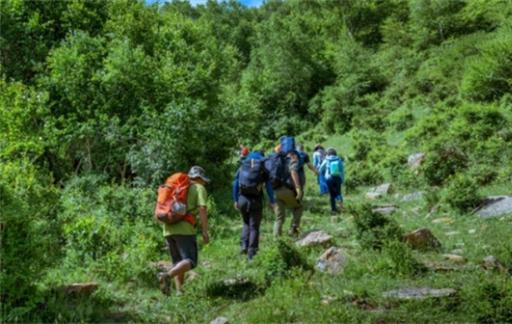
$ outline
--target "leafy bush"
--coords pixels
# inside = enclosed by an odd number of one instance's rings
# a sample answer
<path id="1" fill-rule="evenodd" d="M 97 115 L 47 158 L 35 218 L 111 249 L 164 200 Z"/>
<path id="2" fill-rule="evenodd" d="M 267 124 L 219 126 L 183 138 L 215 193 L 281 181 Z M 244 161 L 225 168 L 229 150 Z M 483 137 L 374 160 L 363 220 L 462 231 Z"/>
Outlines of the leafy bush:
<path id="1" fill-rule="evenodd" d="M 420 274 L 426 270 L 425 266 L 416 260 L 414 256 L 410 247 L 406 244 L 402 242 L 396 241 L 390 241 L 385 244 L 384 250 L 391 261 L 390 268 L 392 275 L 402 275 L 407 276 Z"/>
<path id="2" fill-rule="evenodd" d="M 7 321 L 13 321 L 22 320 L 26 313 L 32 312 L 39 297 L 36 289 L 36 285 L 48 267 L 56 261 L 61 250 L 58 239 L 59 235 L 59 225 L 55 218 L 56 190 L 51 184 L 51 180 L 41 175 L 30 162 L 21 160 L 17 163 L 0 163 L 0 204 L 1 208 L 0 231 L 1 237 L 0 251 L 2 262 L 0 276 L 0 281 L 2 305 L 2 318 Z"/>
<path id="3" fill-rule="evenodd" d="M 481 198 L 478 192 L 479 187 L 476 180 L 466 175 L 459 174 L 451 179 L 447 186 L 444 190 L 443 196 L 443 200 L 452 207 L 456 209 L 461 212 L 465 212 L 475 208 L 479 205 Z"/>
<path id="4" fill-rule="evenodd" d="M 480 54 L 469 60 L 462 82 L 462 94 L 471 99 L 481 101 L 490 101 L 495 100 L 512 91 L 512 32 L 511 27 L 504 27 L 497 32 L 495 37 L 479 45 Z"/>
<path id="5" fill-rule="evenodd" d="M 349 213 L 353 215 L 356 228 L 356 236 L 361 243 L 362 246 L 366 248 L 379 249 L 383 248 L 387 242 L 402 240 L 403 232 L 396 221 L 372 210 L 372 206 L 369 204 L 364 204 L 362 205 L 357 205 L 349 209 Z"/>
<path id="6" fill-rule="evenodd" d="M 422 173 L 428 184 L 434 186 L 441 185 L 446 182 L 449 178 L 457 172 L 465 169 L 467 165 L 467 156 L 457 147 L 445 145 L 442 145 L 430 152 L 426 152 L 428 157 L 421 167 Z"/>
<path id="7" fill-rule="evenodd" d="M 364 162 L 356 162 L 350 164 L 350 168 L 347 169 L 347 173 L 345 177 L 345 181 L 344 185 L 348 191 L 352 191 L 360 186 L 373 185 L 378 184 L 382 182 L 384 178 L 380 173 L 379 169 Z"/>

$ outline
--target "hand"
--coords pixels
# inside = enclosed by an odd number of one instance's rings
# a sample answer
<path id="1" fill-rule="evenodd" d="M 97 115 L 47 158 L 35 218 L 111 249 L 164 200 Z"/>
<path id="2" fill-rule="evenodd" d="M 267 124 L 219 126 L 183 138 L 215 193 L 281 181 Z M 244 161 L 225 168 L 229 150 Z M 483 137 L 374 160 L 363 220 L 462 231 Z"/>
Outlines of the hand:
<path id="1" fill-rule="evenodd" d="M 302 188 L 297 188 L 296 190 L 297 194 L 296 195 L 296 199 L 299 201 L 301 201 L 303 197 L 303 193 Z"/>
<path id="2" fill-rule="evenodd" d="M 239 205 L 236 201 L 234 204 L 234 208 L 237 210 L 239 210 Z"/>
<path id="3" fill-rule="evenodd" d="M 203 231 L 202 234 L 204 244 L 208 244 L 209 242 L 209 235 L 207 231 Z"/>

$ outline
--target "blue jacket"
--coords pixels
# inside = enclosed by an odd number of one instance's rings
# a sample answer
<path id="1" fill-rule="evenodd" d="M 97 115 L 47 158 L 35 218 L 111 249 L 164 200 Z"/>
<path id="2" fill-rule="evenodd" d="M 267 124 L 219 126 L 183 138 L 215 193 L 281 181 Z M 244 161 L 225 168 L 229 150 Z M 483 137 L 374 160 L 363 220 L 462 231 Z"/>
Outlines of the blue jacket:
<path id="1" fill-rule="evenodd" d="M 234 202 L 237 202 L 240 195 L 239 188 L 239 183 L 238 179 L 239 171 L 238 169 L 235 175 L 232 187 L 232 197 Z M 270 203 L 275 203 L 275 199 L 273 190 L 272 185 L 269 179 L 267 179 L 265 183 L 265 186 L 267 194 L 269 198 Z M 264 158 L 264 157 L 261 153 L 257 152 L 252 152 L 245 158 L 250 159 L 255 159 L 259 160 Z"/>

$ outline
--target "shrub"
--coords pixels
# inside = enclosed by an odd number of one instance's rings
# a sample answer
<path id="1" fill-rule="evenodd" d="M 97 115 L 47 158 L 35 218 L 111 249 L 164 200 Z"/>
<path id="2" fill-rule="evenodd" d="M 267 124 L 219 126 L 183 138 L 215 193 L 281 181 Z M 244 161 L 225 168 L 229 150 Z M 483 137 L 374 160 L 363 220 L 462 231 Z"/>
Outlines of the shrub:
<path id="1" fill-rule="evenodd" d="M 382 182 L 384 178 L 376 167 L 371 166 L 367 163 L 363 162 L 354 162 L 356 163 L 351 163 L 351 167 L 347 169 L 347 173 L 345 177 L 345 181 L 344 185 L 348 191 L 354 190 L 360 186 L 370 185 L 374 185 Z"/>
<path id="2" fill-rule="evenodd" d="M 362 204 L 349 209 L 349 213 L 353 214 L 356 227 L 356 235 L 362 246 L 366 248 L 380 249 L 388 242 L 401 240 L 403 233 L 397 222 L 381 214 L 374 212 L 371 205 L 367 204 Z"/>
<path id="3" fill-rule="evenodd" d="M 481 101 L 490 101 L 495 100 L 512 91 L 512 31 L 510 27 L 504 27 L 495 34 L 497 36 L 479 45 L 480 55 L 469 58 L 462 82 L 462 94 L 471 99 Z"/>
<path id="4" fill-rule="evenodd" d="M 467 157 L 458 147 L 446 145 L 443 145 L 433 151 L 426 153 L 428 157 L 421 167 L 424 177 L 429 185 L 436 186 L 444 184 L 446 180 L 457 172 L 466 168 L 467 162 Z"/>
<path id="5" fill-rule="evenodd" d="M 51 180 L 41 175 L 29 161 L 21 161 L 14 163 L 0 163 L 0 204 L 1 208 L 0 231 L 0 253 L 1 257 L 0 278 L 0 297 L 2 301 L 1 317 L 5 322 L 23 320 L 26 313 L 31 313 L 39 297 L 36 285 L 46 269 L 59 257 L 60 249 L 58 238 L 60 227 L 54 217 L 56 202 L 56 189 L 51 185 Z"/>
<path id="6" fill-rule="evenodd" d="M 461 212 L 465 212 L 477 207 L 481 200 L 481 198 L 478 192 L 479 187 L 476 180 L 466 175 L 459 174 L 450 181 L 444 192 L 443 200 L 453 208 L 454 208 Z"/>
<path id="7" fill-rule="evenodd" d="M 396 241 L 390 241 L 385 244 L 384 250 L 391 261 L 390 268 L 392 274 L 395 275 L 406 275 L 404 276 L 415 275 L 424 272 L 426 269 L 424 265 L 417 261 L 412 252 L 411 248 L 406 244 L 402 242 Z"/>

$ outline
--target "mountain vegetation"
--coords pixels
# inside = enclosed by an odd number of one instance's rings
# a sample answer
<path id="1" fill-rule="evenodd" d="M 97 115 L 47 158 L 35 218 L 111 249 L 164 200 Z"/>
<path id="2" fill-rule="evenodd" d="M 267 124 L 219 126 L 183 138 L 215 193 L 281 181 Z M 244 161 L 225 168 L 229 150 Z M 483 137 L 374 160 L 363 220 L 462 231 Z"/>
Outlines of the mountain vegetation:
<path id="1" fill-rule="evenodd" d="M 186 0 L 149 5 L 140 0 L 88 0 L 52 1 L 0 0 L 0 205 L 1 257 L 0 290 L 2 322 L 208 322 L 221 315 L 235 322 L 468 322 L 499 323 L 512 321 L 512 218 L 481 219 L 472 214 L 486 196 L 512 194 L 512 5 L 509 0 L 425 0 L 267 1 L 259 8 L 247 8 L 233 0 L 192 7 Z M 230 200 L 230 184 L 235 171 L 239 144 L 269 151 L 283 134 L 295 135 L 310 151 L 316 142 L 335 147 L 345 159 L 347 173 L 344 188 L 347 209 L 340 217 L 329 217 L 327 198 L 318 196 L 313 175 L 309 174 L 302 231 L 321 228 L 333 234 L 337 245 L 347 249 L 350 261 L 342 275 L 332 276 L 316 272 L 312 265 L 322 249 L 297 249 L 290 238 L 276 240 L 271 237 L 272 213 L 265 211 L 260 255 L 250 264 L 236 254 L 241 221 Z M 168 259 L 161 231 L 153 216 L 157 185 L 176 170 L 186 171 L 191 165 L 201 165 L 213 180 L 208 187 L 211 243 L 200 247 L 199 278 L 190 282 L 183 297 L 166 297 L 159 291 L 152 262 Z M 469 266 L 452 272 L 436 272 L 425 268 L 424 262 L 441 258 L 437 251 L 417 252 L 401 241 L 402 234 L 418 227 L 430 227 L 446 251 L 463 248 Z M 382 202 L 400 204 L 400 215 L 380 216 L 374 213 L 365 196 L 367 188 L 389 182 L 397 193 L 422 192 L 420 200 L 403 203 L 399 195 L 382 198 Z M 410 285 L 458 288 L 457 296 L 449 299 L 399 302 L 382 297 L 383 291 Z M 99 289 L 91 295 L 70 297 L 60 288 L 72 282 L 99 282 Z M 505 271 L 488 271 L 479 266 L 482 258 L 492 254 L 499 259 Z M 223 279 L 243 278 L 243 291 L 223 289 Z M 408 167 L 408 155 L 422 152 L 426 160 L 416 169 Z"/>

